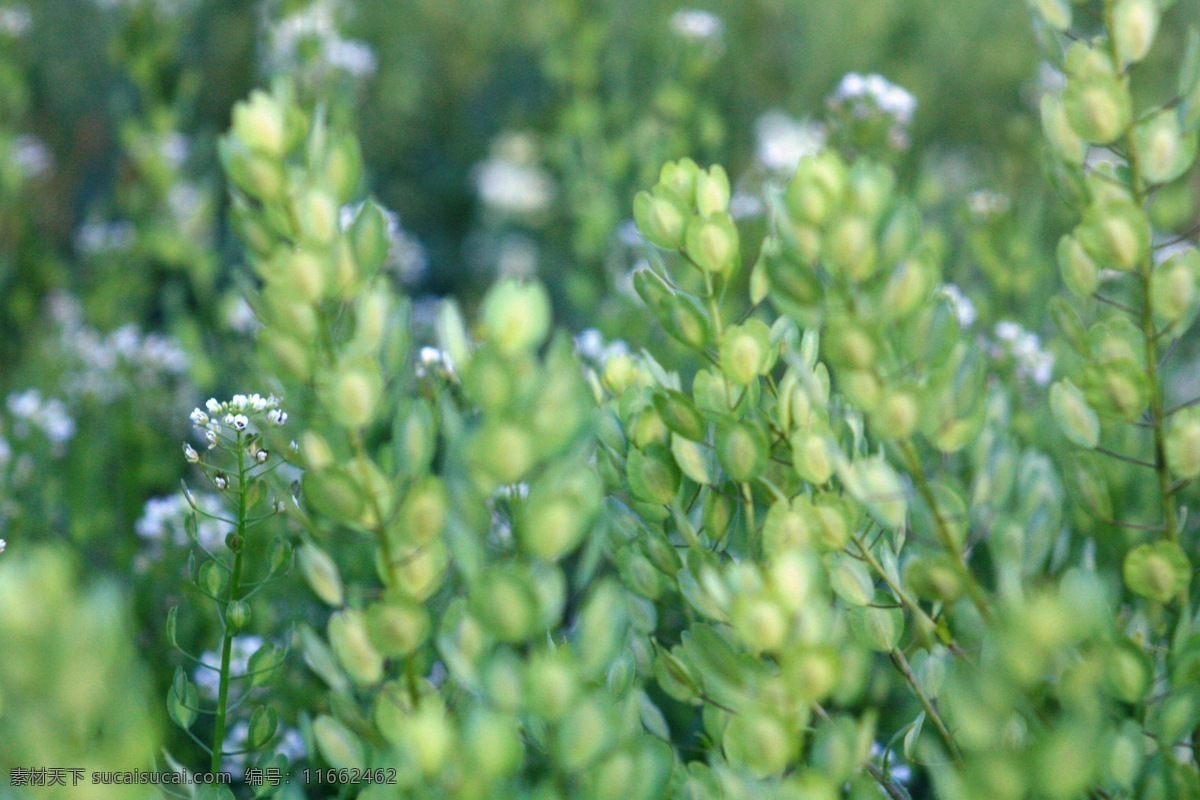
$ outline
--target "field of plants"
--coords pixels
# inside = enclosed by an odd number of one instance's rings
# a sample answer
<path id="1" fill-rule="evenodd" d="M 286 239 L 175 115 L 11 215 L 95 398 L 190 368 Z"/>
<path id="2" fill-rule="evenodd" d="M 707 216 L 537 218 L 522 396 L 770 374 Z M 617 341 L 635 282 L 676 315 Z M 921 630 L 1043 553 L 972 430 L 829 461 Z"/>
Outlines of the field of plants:
<path id="1" fill-rule="evenodd" d="M 0 800 L 335 798 L 439 800 L 1200 800 L 1200 513 L 1200 166 L 1200 0 L 495 0 L 0 0 Z"/>

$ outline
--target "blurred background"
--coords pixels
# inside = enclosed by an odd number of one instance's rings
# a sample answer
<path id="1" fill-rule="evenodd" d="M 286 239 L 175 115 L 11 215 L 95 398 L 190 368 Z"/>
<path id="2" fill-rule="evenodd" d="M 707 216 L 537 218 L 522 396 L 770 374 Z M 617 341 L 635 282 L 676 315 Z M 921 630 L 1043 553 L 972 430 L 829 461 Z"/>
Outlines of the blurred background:
<path id="1" fill-rule="evenodd" d="M 279 76 L 289 76 L 307 103 L 362 138 L 366 190 L 394 213 L 389 276 L 411 296 L 418 325 L 436 297 L 455 295 L 469 308 L 499 274 L 538 277 L 553 293 L 558 323 L 593 345 L 618 338 L 637 348 L 654 335 L 633 297 L 627 275 L 647 254 L 630 221 L 633 194 L 654 182 L 663 161 L 684 156 L 725 165 L 734 181 L 736 215 L 752 243 L 763 225 L 764 197 L 828 137 L 893 163 L 933 224 L 944 223 L 948 275 L 972 301 L 981 326 L 1008 319 L 1044 335 L 1044 303 L 1058 281 L 1052 249 L 1070 217 L 1044 176 L 1036 98 L 1061 76 L 1041 63 L 1025 2 L 1011 0 L 733 0 L 682 5 L 674 0 L 82 0 L 0 0 L 0 534 L 11 552 L 36 541 L 62 542 L 90 572 L 114 577 L 136 597 L 135 634 L 148 653 L 164 653 L 162 618 L 177 595 L 187 551 L 180 486 L 188 411 L 208 397 L 269 390 L 255 374 L 251 342 L 257 324 L 243 296 L 242 254 L 226 219 L 228 199 L 215 149 L 235 102 Z M 1156 199 L 1156 223 L 1168 231 L 1194 222 L 1193 187 L 1185 183 Z M 1149 84 L 1177 68 L 1185 31 L 1168 27 L 1141 75 Z M 1200 19 L 1200 0 L 1179 0 L 1176 19 Z M 153 676 L 164 692 L 174 664 L 162 663 Z M 1025 364 L 1031 387 L 1045 381 Z"/>

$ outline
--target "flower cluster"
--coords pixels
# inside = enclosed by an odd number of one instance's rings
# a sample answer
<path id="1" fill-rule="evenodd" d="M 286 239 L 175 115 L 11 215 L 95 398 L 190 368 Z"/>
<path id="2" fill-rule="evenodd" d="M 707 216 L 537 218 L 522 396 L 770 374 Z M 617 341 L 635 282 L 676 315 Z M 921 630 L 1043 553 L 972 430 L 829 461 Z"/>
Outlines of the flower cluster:
<path id="1" fill-rule="evenodd" d="M 374 73 L 378 66 L 378 60 L 373 50 L 364 42 L 343 37 L 338 26 L 339 5 L 333 0 L 317 0 L 276 22 L 267 32 L 269 58 L 279 69 L 308 69 L 316 73 L 331 69 L 342 72 L 352 77 L 365 77 Z M 306 55 L 315 52 L 317 57 Z"/>
<path id="2" fill-rule="evenodd" d="M 210 397 L 203 409 L 198 407 L 191 412 L 189 418 L 195 428 L 201 432 L 210 450 L 215 448 L 223 436 L 237 436 L 260 426 L 280 427 L 287 422 L 288 414 L 281 408 L 279 399 L 272 395 L 265 397 L 256 393 L 251 395 L 237 394 L 227 401 L 220 401 Z M 190 461 L 198 461 L 198 456 L 189 445 L 185 445 L 185 457 Z"/>
<path id="3" fill-rule="evenodd" d="M 1053 376 L 1055 360 L 1053 353 L 1044 350 L 1037 334 L 1026 330 L 1018 323 L 1008 320 L 997 322 L 993 329 L 996 341 L 991 348 L 991 355 L 995 358 L 1012 357 L 1017 375 L 1040 386 L 1048 385 Z"/>
<path id="4" fill-rule="evenodd" d="M 917 107 L 916 97 L 905 89 L 877 74 L 863 75 L 855 72 L 845 75 L 827 101 L 828 108 L 837 115 L 848 116 L 851 121 L 873 122 L 878 121 L 885 126 L 887 144 L 894 150 L 905 150 L 909 144 L 908 130 Z"/>
<path id="5" fill-rule="evenodd" d="M 797 119 L 779 110 L 771 110 L 759 117 L 755 124 L 757 143 L 756 157 L 769 170 L 789 178 L 803 157 L 817 154 L 825 144 L 827 132 L 823 125 L 808 119 Z"/>
<path id="6" fill-rule="evenodd" d="M 45 398 L 38 389 L 29 389 L 11 394 L 6 398 L 6 406 L 13 421 L 13 431 L 22 439 L 32 429 L 37 429 L 57 448 L 61 448 L 74 436 L 76 428 L 75 422 L 62 401 L 55 398 Z"/>
<path id="7" fill-rule="evenodd" d="M 488 158 L 476 166 L 473 175 L 476 189 L 483 204 L 488 208 L 499 213 L 512 216 L 535 216 L 547 210 L 554 198 L 555 188 L 551 177 L 537 162 L 537 151 L 533 141 L 528 135 L 520 133 L 507 133 L 498 138 L 493 144 Z"/>
<path id="8" fill-rule="evenodd" d="M 671 16 L 669 23 L 671 32 L 682 40 L 699 44 L 718 47 L 722 45 L 725 31 L 725 24 L 721 17 L 707 11 L 695 9 L 680 9 Z"/>

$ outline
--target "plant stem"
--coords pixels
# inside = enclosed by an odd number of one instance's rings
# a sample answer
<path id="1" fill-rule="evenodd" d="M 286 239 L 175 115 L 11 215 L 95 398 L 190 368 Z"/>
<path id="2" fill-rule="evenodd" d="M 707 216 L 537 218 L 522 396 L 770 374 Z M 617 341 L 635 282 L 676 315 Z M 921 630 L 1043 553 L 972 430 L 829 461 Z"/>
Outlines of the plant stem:
<path id="1" fill-rule="evenodd" d="M 894 647 L 889 653 L 892 662 L 901 673 L 909 684 L 926 712 L 927 718 L 931 720 L 956 763 L 962 765 L 962 756 L 951 734 L 929 698 L 921 688 L 903 652 Z"/>
<path id="2" fill-rule="evenodd" d="M 238 475 L 238 504 L 235 537 L 237 546 L 234 552 L 234 564 L 231 576 L 228 597 L 222 617 L 223 636 L 217 707 L 212 751 L 211 772 L 215 773 L 220 770 L 226 730 L 232 644 L 235 633 L 230 629 L 227 619 L 229 606 L 239 599 L 238 594 L 243 562 L 247 510 L 246 505 L 246 485 L 245 450 L 243 436 L 239 431 L 237 439 Z"/>
<path id="3" fill-rule="evenodd" d="M 901 603 L 911 611 L 921 624 L 920 630 L 924 633 L 927 631 L 936 633 L 937 626 L 933 619 L 905 592 L 903 588 L 892 581 L 878 560 L 868 547 L 864 539 L 851 533 L 851 538 L 868 564 L 878 574 Z"/>

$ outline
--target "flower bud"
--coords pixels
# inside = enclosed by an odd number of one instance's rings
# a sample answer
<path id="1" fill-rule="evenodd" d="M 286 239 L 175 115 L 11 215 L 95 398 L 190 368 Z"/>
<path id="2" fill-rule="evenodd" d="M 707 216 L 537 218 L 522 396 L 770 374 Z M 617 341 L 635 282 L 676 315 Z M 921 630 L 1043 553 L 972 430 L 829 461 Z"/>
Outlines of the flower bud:
<path id="1" fill-rule="evenodd" d="M 1123 575 L 1126 586 L 1136 594 L 1165 604 L 1187 588 L 1191 577 L 1191 566 L 1185 553 L 1177 543 L 1169 541 L 1161 541 L 1151 544 L 1142 544 L 1130 550 L 1123 563 Z"/>
<path id="2" fill-rule="evenodd" d="M 663 187 L 657 187 L 653 192 L 642 191 L 637 194 L 634 201 L 634 218 L 639 231 L 651 244 L 667 250 L 677 250 L 682 246 L 686 229 L 690 214 L 683 201 L 672 191 Z"/>
<path id="3" fill-rule="evenodd" d="M 362 745 L 356 736 L 343 724 L 329 715 L 321 715 L 312 724 L 313 733 L 319 752 L 326 762 L 337 769 L 362 769 L 365 764 Z"/>
<path id="4" fill-rule="evenodd" d="M 1050 403 L 1052 412 L 1060 428 L 1070 441 L 1081 447 L 1094 450 L 1098 443 L 1100 430 L 1099 419 L 1085 399 L 1082 392 L 1068 378 L 1055 383 L 1050 390 Z"/>
<path id="5" fill-rule="evenodd" d="M 735 271 L 740 261 L 739 242 L 739 234 L 729 214 L 720 214 L 712 217 L 697 217 L 690 222 L 686 231 L 686 250 L 691 259 L 704 271 L 727 275 Z"/>
<path id="6" fill-rule="evenodd" d="M 286 108 L 275 98 L 261 90 L 255 90 L 250 94 L 249 98 L 236 104 L 232 114 L 232 131 L 249 149 L 276 159 L 282 158 L 288 145 Z"/>
<path id="7" fill-rule="evenodd" d="M 1059 241 L 1057 252 L 1057 260 L 1064 283 L 1071 292 L 1077 296 L 1087 298 L 1094 294 L 1099 284 L 1099 267 L 1075 237 L 1065 234 Z"/>
<path id="8" fill-rule="evenodd" d="M 335 613 L 330 617 L 327 628 L 327 636 L 333 651 L 338 661 L 352 680 L 362 686 L 372 685 L 382 680 L 383 670 L 383 657 L 371 644 L 362 612 L 355 610 L 343 610 Z"/>
<path id="9" fill-rule="evenodd" d="M 489 341 L 505 356 L 512 356 L 529 352 L 542 344 L 549 332 L 551 313 L 549 297 L 541 284 L 535 283 L 524 284 L 512 279 L 505 279 L 493 286 L 484 300 L 482 314 Z"/>
<path id="10" fill-rule="evenodd" d="M 731 193 L 730 181 L 726 172 L 721 165 L 713 165 L 707 172 L 701 171 L 696 175 L 695 190 L 695 203 L 700 216 L 705 217 L 722 214 L 728 211 Z"/>
<path id="11" fill-rule="evenodd" d="M 770 453 L 770 446 L 765 433 L 760 426 L 744 420 L 735 422 L 726 422 L 718 427 L 716 437 L 716 448 L 718 459 L 722 467 L 731 479 L 738 482 L 749 482 L 761 475 L 766 466 Z"/>
<path id="12" fill-rule="evenodd" d="M 1161 14 L 1157 0 L 1117 0 L 1112 9 L 1112 34 L 1116 49 L 1122 61 L 1127 64 L 1139 62 L 1144 59 L 1149 52 L 1157 31 Z"/>
<path id="13" fill-rule="evenodd" d="M 343 586 L 340 574 L 335 562 L 327 553 L 311 543 L 306 543 L 301 546 L 298 556 L 298 562 L 304 579 L 319 598 L 328 605 L 339 608 L 344 600 Z"/>

